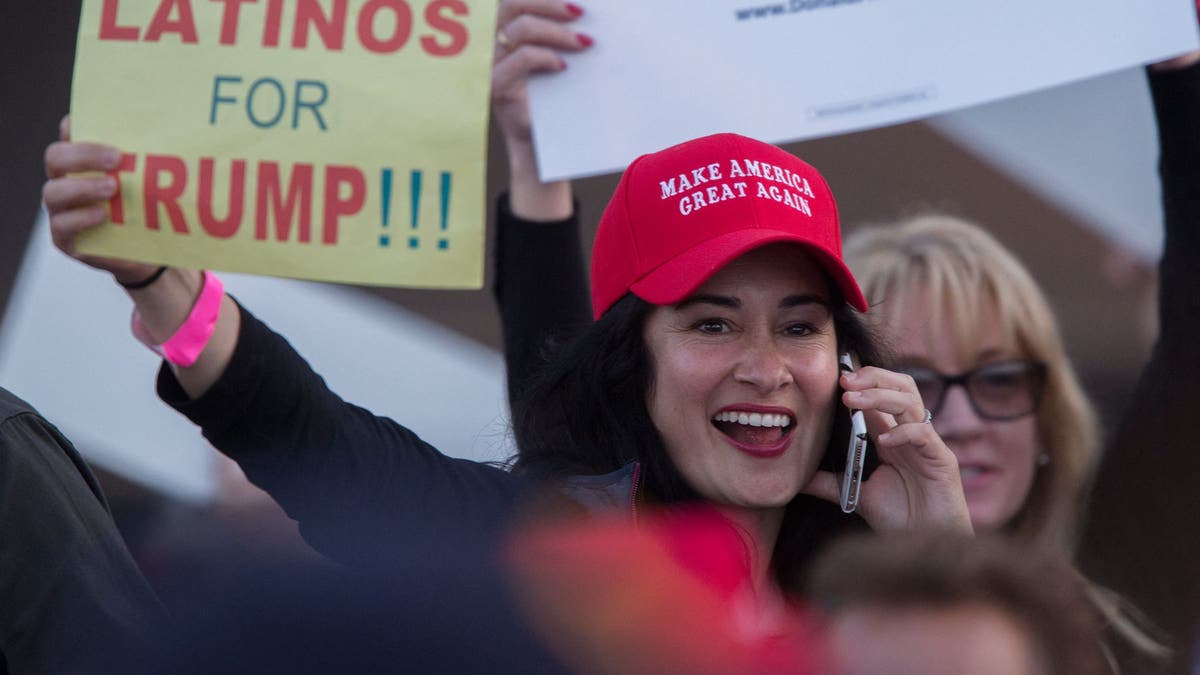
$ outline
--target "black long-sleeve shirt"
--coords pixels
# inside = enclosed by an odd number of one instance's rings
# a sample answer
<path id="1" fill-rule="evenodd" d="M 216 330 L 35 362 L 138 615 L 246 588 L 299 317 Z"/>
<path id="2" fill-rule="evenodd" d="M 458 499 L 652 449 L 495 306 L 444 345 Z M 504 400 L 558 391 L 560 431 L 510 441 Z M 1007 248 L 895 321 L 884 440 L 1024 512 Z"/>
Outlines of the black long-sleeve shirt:
<path id="1" fill-rule="evenodd" d="M 435 542 L 451 550 L 454 545 L 444 529 L 451 525 L 467 539 L 500 537 L 522 500 L 531 494 L 530 480 L 495 466 L 446 456 L 401 424 L 349 403 L 336 395 L 284 338 L 273 331 L 243 307 L 236 349 L 222 375 L 199 399 L 190 399 L 165 363 L 158 376 L 158 392 L 164 400 L 199 426 L 212 445 L 237 461 L 250 480 L 268 492 L 297 523 L 306 541 L 328 557 L 355 566 L 392 565 L 407 558 L 426 559 L 432 551 L 420 550 L 423 542 Z"/>
<path id="2" fill-rule="evenodd" d="M 570 333 L 591 323 L 577 209 L 566 219 L 542 222 L 521 219 L 512 213 L 506 194 L 500 198 L 497 207 L 497 255 L 495 281 L 493 291 L 500 310 L 510 404 L 520 399 L 524 385 L 545 361 L 547 347 L 555 340 L 565 339 Z"/>

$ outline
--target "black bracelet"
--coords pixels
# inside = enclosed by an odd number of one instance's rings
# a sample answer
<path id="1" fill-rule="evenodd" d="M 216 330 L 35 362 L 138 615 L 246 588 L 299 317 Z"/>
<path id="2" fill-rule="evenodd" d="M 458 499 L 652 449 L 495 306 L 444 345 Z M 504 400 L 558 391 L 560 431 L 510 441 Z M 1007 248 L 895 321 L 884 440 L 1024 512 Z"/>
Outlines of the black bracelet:
<path id="1" fill-rule="evenodd" d="M 160 267 L 148 277 L 141 281 L 128 283 L 124 282 L 117 282 L 124 288 L 128 290 L 136 290 L 143 289 L 154 283 L 167 271 L 168 267 L 164 265 Z"/>

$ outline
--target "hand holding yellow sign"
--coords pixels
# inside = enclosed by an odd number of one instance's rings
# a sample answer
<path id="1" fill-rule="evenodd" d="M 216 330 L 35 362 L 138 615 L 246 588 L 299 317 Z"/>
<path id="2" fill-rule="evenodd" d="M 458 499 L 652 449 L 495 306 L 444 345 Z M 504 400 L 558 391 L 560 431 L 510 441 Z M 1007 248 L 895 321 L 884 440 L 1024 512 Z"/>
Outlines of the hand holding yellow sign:
<path id="1" fill-rule="evenodd" d="M 155 263 L 359 283 L 432 287 L 478 287 L 482 284 L 487 93 L 495 2 L 452 0 L 88 0 L 83 4 L 72 105 L 74 139 L 100 141 L 122 148 L 119 193 L 109 202 L 111 223 L 78 240 L 81 252 Z"/>

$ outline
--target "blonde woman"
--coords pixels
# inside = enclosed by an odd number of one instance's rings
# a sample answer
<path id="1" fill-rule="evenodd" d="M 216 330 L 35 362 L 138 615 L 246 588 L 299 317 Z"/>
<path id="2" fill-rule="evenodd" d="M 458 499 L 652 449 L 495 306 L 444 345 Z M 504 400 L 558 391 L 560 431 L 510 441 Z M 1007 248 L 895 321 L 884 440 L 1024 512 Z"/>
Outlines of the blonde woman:
<path id="1" fill-rule="evenodd" d="M 1192 479 L 1200 469 L 1193 443 L 1195 410 L 1200 406 L 1193 379 L 1200 370 L 1196 340 L 1200 333 L 1196 310 L 1200 221 L 1200 138 L 1194 122 L 1200 113 L 1200 52 L 1152 66 L 1149 75 L 1160 134 L 1166 245 L 1160 268 L 1159 341 L 1115 436 L 1102 454 L 1095 412 L 1079 387 L 1049 306 L 1033 279 L 1007 250 L 981 228 L 948 216 L 919 216 L 890 226 L 863 229 L 847 239 L 844 252 L 896 354 L 894 366 L 911 374 L 933 415 L 935 428 L 957 456 L 975 531 L 1003 530 L 1018 540 L 1071 554 L 1094 582 L 1090 593 L 1120 638 L 1111 641 L 1125 672 L 1159 671 L 1161 650 L 1127 619 L 1137 614 L 1109 588 L 1128 599 L 1162 630 L 1175 653 L 1165 672 L 1192 672 L 1200 612 L 1200 586 L 1194 582 L 1200 556 L 1191 519 L 1199 508 Z M 1095 493 L 1088 489 L 1094 472 L 1097 476 Z"/>
<path id="2" fill-rule="evenodd" d="M 1047 300 L 1031 276 L 1014 256 L 982 228 L 950 216 L 924 215 L 897 224 L 864 228 L 846 240 L 847 257 L 873 307 L 873 316 L 890 340 L 898 368 L 913 376 L 933 416 L 933 424 L 957 456 L 972 520 L 977 531 L 1004 530 L 1024 542 L 1070 554 L 1088 473 L 1097 453 L 1099 435 L 1095 412 L 1081 389 Z"/>
<path id="3" fill-rule="evenodd" d="M 922 215 L 892 225 L 864 228 L 846 240 L 846 255 L 872 305 L 874 320 L 891 341 L 895 368 L 913 377 L 938 431 L 956 456 L 974 530 L 1009 534 L 1015 542 L 1071 560 L 1080 513 L 1099 448 L 1099 430 L 1095 412 L 1079 384 L 1046 297 L 1020 262 L 985 230 L 974 224 L 946 215 Z M 1116 636 L 1109 641 L 1115 661 L 1140 664 L 1128 669 L 1114 668 L 1114 672 L 1137 672 L 1157 666 L 1168 651 L 1152 638 L 1139 614 L 1111 590 L 1088 584 L 1089 596 Z"/>

